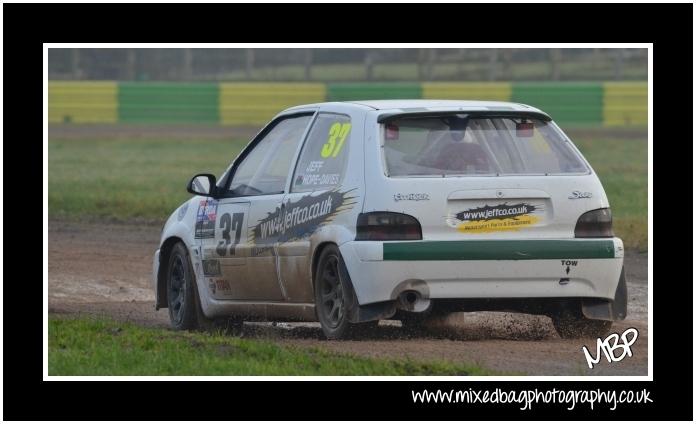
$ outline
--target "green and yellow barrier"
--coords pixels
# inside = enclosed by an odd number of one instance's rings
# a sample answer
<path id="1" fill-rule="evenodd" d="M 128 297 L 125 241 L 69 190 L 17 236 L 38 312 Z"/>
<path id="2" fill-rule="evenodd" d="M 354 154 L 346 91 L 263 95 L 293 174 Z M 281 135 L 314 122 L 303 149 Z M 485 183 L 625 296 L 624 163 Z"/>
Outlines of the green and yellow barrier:
<path id="1" fill-rule="evenodd" d="M 610 126 L 647 125 L 648 117 L 648 89 L 647 84 L 630 82 L 629 83 L 613 82 L 609 82 L 603 84 L 603 125 Z"/>
<path id="2" fill-rule="evenodd" d="M 422 98 L 422 93 L 421 84 L 417 83 L 406 83 L 397 82 L 393 83 L 331 83 L 327 84 L 327 101 L 373 100 L 382 99 L 418 99 Z"/>
<path id="3" fill-rule="evenodd" d="M 221 125 L 252 125 L 259 126 L 266 123 L 279 112 L 289 107 L 303 104 L 323 102 L 326 97 L 326 84 L 316 83 L 220 83 L 219 88 L 220 95 L 219 100 L 220 121 Z"/>
<path id="4" fill-rule="evenodd" d="M 217 83 L 149 83 L 135 82 L 133 83 L 120 83 L 118 95 L 119 105 L 119 122 L 132 123 L 219 123 L 219 110 L 218 105 L 219 89 Z"/>
<path id="5" fill-rule="evenodd" d="M 460 99 L 475 100 L 498 101 L 509 101 L 511 98 L 512 88 L 512 84 L 507 82 L 474 82 L 468 83 L 446 82 L 431 82 L 422 84 L 423 96 L 424 99 Z"/>
<path id="6" fill-rule="evenodd" d="M 306 83 L 250 82 L 190 83 L 88 81 L 78 82 L 50 81 L 49 86 L 49 123 L 60 123 L 211 124 L 261 126 L 283 109 L 296 105 L 329 101 L 388 99 L 452 99 L 509 101 L 527 104 L 542 109 L 562 125 L 623 126 L 646 125 L 648 119 L 647 82 L 519 82 L 478 82 Z"/>
<path id="7" fill-rule="evenodd" d="M 602 85 L 598 83 L 515 83 L 513 87 L 511 101 L 528 104 L 549 113 L 553 119 L 561 124 L 589 124 L 600 125 L 602 121 Z"/>
<path id="8" fill-rule="evenodd" d="M 77 82 L 48 81 L 48 119 L 50 123 L 75 123 L 79 124 L 90 123 L 118 123 L 118 102 L 117 97 L 118 85 L 115 81 Z"/>

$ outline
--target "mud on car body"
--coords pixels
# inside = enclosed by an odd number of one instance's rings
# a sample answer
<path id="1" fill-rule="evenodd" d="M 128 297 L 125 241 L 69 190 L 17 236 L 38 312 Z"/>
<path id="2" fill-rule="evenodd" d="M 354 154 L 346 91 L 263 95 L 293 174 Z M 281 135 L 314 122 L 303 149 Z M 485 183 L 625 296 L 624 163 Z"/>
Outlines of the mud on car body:
<path id="1" fill-rule="evenodd" d="M 279 114 L 250 142 L 219 179 L 210 174 L 200 174 L 191 179 L 187 190 L 195 195 L 168 218 L 152 265 L 157 308 L 168 307 L 173 328 L 190 330 L 217 319 L 250 320 L 318 320 L 327 338 L 342 338 L 366 323 L 388 318 L 401 319 L 404 325 L 419 325 L 423 318 L 456 311 L 507 310 L 550 315 L 561 337 L 601 335 L 626 314 L 626 284 L 623 274 L 623 241 L 613 236 L 610 206 L 596 174 L 569 139 L 546 113 L 529 106 L 502 102 L 380 100 L 376 101 L 322 103 L 293 107 Z"/>

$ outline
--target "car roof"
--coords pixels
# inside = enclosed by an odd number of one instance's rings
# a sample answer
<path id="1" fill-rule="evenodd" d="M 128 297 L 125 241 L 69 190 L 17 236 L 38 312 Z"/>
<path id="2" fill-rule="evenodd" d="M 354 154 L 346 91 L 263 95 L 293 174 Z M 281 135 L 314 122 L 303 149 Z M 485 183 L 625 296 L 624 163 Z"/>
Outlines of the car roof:
<path id="1" fill-rule="evenodd" d="M 354 106 L 357 108 L 365 110 L 374 110 L 396 112 L 414 112 L 412 113 L 459 109 L 470 111 L 518 112 L 532 112 L 547 115 L 545 112 L 531 106 L 519 103 L 496 101 L 466 100 L 438 100 L 408 99 L 395 99 L 391 100 L 360 100 L 340 102 L 328 102 L 300 105 L 287 109 L 288 110 L 335 105 Z"/>

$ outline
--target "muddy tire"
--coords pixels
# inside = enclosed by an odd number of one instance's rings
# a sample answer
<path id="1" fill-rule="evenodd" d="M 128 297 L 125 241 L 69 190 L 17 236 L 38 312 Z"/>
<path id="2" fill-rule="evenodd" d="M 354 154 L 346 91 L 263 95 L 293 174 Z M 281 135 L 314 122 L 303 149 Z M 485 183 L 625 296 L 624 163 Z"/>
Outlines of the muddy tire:
<path id="1" fill-rule="evenodd" d="M 172 247 L 167 264 L 167 278 L 166 282 L 167 296 L 167 304 L 172 328 L 176 330 L 193 330 L 210 328 L 212 321 L 206 318 L 201 309 L 199 297 L 188 251 L 182 243 L 177 243 Z"/>
<path id="2" fill-rule="evenodd" d="M 347 310 L 356 302 L 351 283 L 347 281 L 347 272 L 340 272 L 346 268 L 338 247 L 334 245 L 328 245 L 322 252 L 319 258 L 315 275 L 314 290 L 316 311 L 325 339 L 333 340 L 347 338 L 351 336 L 354 325 L 349 322 Z"/>
<path id="3" fill-rule="evenodd" d="M 566 312 L 553 316 L 552 317 L 553 324 L 560 337 L 564 339 L 587 338 L 596 338 L 606 336 L 609 332 L 613 323 L 612 321 L 598 320 L 589 319 L 579 315 Z"/>

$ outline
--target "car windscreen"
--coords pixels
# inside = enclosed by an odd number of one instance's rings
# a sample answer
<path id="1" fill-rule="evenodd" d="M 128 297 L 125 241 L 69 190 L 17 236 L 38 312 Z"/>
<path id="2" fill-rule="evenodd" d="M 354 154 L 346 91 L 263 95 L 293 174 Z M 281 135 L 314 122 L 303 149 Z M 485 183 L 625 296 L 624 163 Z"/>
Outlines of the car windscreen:
<path id="1" fill-rule="evenodd" d="M 388 176 L 448 176 L 471 175 L 526 175 L 585 174 L 590 171 L 572 147 L 570 143 L 552 123 L 533 118 L 508 116 L 472 116 L 460 115 L 397 118 L 383 123 L 381 128 L 384 157 Z"/>

